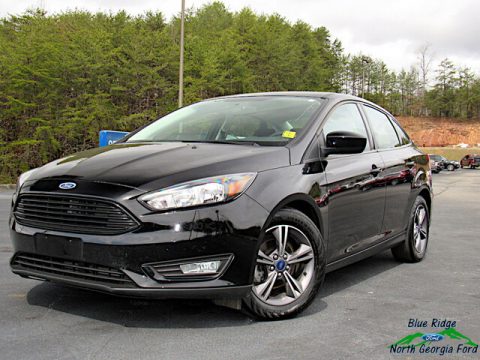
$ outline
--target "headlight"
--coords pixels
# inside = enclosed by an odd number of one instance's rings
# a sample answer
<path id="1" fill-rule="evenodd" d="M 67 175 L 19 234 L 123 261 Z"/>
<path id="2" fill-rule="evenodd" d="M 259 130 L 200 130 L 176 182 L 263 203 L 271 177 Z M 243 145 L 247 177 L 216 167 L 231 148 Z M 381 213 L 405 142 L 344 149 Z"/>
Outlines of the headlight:
<path id="1" fill-rule="evenodd" d="M 36 169 L 32 169 L 23 173 L 19 176 L 17 181 L 15 193 L 16 191 L 17 193 L 25 182 L 32 174 Z"/>
<path id="2" fill-rule="evenodd" d="M 139 201 L 147 207 L 153 210 L 163 210 L 183 208 L 222 202 L 234 199 L 244 192 L 253 181 L 256 175 L 255 173 L 241 173 L 201 179 L 184 183 L 167 188 L 147 194 L 139 198 Z"/>

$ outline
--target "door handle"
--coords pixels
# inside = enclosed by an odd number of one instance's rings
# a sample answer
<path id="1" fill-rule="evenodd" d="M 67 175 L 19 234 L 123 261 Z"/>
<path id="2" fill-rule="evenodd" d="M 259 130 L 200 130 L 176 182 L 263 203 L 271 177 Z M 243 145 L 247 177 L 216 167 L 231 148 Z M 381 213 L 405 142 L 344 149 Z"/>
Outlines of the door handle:
<path id="1" fill-rule="evenodd" d="M 371 174 L 375 176 L 379 174 L 382 170 L 383 169 L 379 168 L 374 164 L 372 164 L 372 167 L 370 173 Z"/>

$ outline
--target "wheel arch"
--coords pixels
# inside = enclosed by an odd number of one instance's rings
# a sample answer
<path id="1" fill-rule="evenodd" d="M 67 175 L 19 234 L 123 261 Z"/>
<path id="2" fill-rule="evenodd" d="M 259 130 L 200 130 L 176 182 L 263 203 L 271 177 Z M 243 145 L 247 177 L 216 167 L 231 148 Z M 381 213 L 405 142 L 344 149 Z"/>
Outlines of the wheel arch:
<path id="1" fill-rule="evenodd" d="M 431 217 L 432 199 L 431 193 L 430 191 L 427 187 L 423 187 L 420 191 L 418 195 L 423 197 L 427 203 L 428 211 Z"/>
<path id="2" fill-rule="evenodd" d="M 322 221 L 322 216 L 320 212 L 319 208 L 315 201 L 310 197 L 308 195 L 299 193 L 290 195 L 278 203 L 271 211 L 269 216 L 264 226 L 268 226 L 271 220 L 276 213 L 278 211 L 285 208 L 292 208 L 297 210 L 301 212 L 311 219 L 317 227 L 322 235 L 324 237 L 324 227 Z"/>

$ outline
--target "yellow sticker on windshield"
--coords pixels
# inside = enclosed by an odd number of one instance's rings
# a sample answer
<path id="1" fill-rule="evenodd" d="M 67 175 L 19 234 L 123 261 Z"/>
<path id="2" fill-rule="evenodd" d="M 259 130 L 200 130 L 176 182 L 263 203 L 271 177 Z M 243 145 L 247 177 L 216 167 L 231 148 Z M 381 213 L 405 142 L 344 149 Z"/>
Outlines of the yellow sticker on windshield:
<path id="1" fill-rule="evenodd" d="M 292 139 L 296 137 L 296 132 L 292 131 L 285 131 L 282 133 L 282 137 L 287 138 L 288 138 Z"/>

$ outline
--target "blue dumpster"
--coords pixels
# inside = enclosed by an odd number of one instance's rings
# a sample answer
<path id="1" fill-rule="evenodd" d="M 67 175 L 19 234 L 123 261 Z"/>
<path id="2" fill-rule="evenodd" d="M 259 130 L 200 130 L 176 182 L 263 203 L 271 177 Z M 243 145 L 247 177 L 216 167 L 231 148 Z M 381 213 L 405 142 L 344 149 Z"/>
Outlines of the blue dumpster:
<path id="1" fill-rule="evenodd" d="M 117 131 L 103 130 L 99 132 L 99 146 L 101 147 L 105 146 L 110 145 L 121 139 L 126 136 L 128 132 Z"/>

